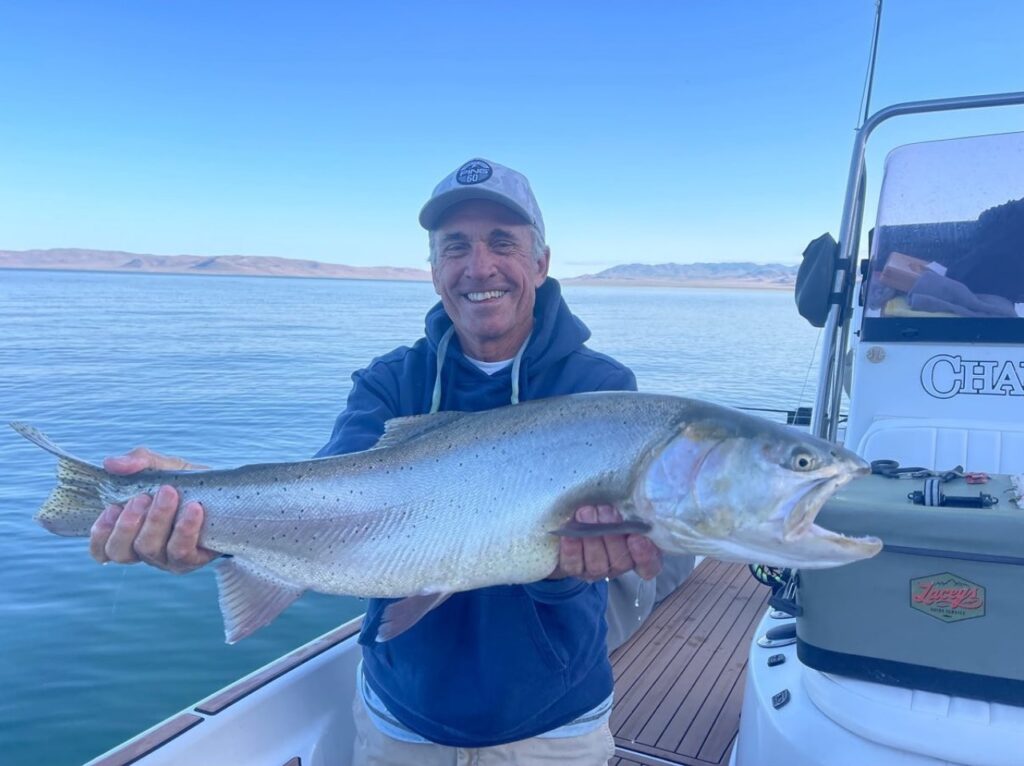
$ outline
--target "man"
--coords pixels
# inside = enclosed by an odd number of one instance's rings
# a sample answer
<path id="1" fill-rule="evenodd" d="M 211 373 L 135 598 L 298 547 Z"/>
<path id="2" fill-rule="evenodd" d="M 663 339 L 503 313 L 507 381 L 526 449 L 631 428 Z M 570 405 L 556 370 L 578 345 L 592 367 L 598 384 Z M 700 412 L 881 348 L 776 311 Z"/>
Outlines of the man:
<path id="1" fill-rule="evenodd" d="M 374 641 L 385 599 L 370 600 L 362 632 L 363 657 L 354 709 L 357 733 L 354 757 L 357 764 L 540 763 L 603 764 L 615 751 L 607 724 L 613 681 L 606 646 L 606 579 L 632 570 L 647 580 L 661 569 L 660 552 L 641 536 L 607 536 L 582 540 L 562 538 L 557 568 L 544 581 L 520 586 L 497 586 L 452 595 L 404 633 L 387 642 Z M 547 277 L 550 255 L 540 209 L 524 175 L 478 158 L 462 165 L 437 186 L 419 216 L 428 233 L 433 284 L 442 301 L 426 315 L 426 336 L 410 347 L 396 349 L 353 375 L 354 387 L 321 456 L 367 449 L 378 440 L 389 418 L 446 410 L 479 411 L 541 397 L 599 390 L 635 390 L 635 378 L 626 367 L 585 347 L 589 332 L 562 301 L 558 284 Z M 90 547 L 97 560 L 129 563 L 140 560 L 175 571 L 189 571 L 217 555 L 197 547 L 203 509 L 194 503 L 184 506 L 176 522 L 177 494 L 165 486 L 152 501 L 143 495 L 103 513 L 93 530 Z M 184 461 L 140 450 L 104 463 L 110 471 L 128 473 L 145 468 L 183 468 Z M 583 507 L 576 513 L 580 522 L 614 521 L 611 507 Z"/>

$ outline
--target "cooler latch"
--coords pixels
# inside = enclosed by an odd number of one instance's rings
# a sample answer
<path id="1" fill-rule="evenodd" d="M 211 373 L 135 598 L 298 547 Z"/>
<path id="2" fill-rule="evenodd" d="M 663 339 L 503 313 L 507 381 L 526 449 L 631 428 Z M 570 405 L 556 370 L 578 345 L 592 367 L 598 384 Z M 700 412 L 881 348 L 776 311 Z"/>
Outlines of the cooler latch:
<path id="1" fill-rule="evenodd" d="M 908 498 L 916 505 L 974 508 L 988 508 L 998 504 L 998 499 L 990 494 L 981 492 L 976 496 L 968 495 L 960 496 L 944 494 L 942 490 L 943 481 L 939 478 L 929 478 L 924 481 L 923 489 L 908 493 Z"/>

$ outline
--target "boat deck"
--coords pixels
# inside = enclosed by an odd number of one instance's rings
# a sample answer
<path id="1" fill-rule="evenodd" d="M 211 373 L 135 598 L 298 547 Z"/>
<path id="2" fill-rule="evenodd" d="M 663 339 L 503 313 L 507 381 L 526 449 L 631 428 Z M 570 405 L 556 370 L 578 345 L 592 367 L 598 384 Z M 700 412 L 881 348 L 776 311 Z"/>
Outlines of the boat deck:
<path id="1" fill-rule="evenodd" d="M 610 723 L 616 744 L 616 757 L 609 761 L 609 766 L 663 766 L 670 764 L 709 766 L 727 763 L 738 729 L 749 644 L 756 625 L 767 606 L 770 590 L 753 579 L 746 566 L 705 559 L 678 590 L 662 602 L 640 630 L 611 655 L 615 680 L 615 704 Z"/>

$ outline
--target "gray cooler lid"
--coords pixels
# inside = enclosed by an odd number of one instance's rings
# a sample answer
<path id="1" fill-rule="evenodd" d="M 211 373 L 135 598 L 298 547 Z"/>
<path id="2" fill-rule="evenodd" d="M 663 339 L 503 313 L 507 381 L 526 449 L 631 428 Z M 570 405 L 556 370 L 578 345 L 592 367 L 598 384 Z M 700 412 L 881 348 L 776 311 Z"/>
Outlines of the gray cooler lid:
<path id="1" fill-rule="evenodd" d="M 981 493 L 990 494 L 1000 502 L 989 508 L 970 508 L 915 505 L 907 495 L 923 488 L 924 479 L 896 479 L 872 475 L 851 482 L 826 503 L 815 522 L 820 526 L 852 536 L 872 535 L 879 537 L 887 548 L 903 548 L 958 554 L 963 557 L 984 559 L 994 557 L 1018 560 L 1006 562 L 1024 565 L 1024 511 L 1011 499 L 1009 476 L 994 475 L 984 484 L 968 484 L 960 478 L 942 484 L 942 493 L 947 496 L 977 496 Z"/>

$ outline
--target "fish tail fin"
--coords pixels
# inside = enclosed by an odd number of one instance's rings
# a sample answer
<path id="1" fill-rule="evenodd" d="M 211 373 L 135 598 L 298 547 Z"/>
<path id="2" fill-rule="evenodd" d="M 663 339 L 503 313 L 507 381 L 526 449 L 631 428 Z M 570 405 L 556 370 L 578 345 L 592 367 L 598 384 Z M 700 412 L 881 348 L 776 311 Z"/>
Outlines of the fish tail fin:
<path id="1" fill-rule="evenodd" d="M 50 532 L 63 536 L 81 537 L 89 535 L 92 526 L 106 504 L 104 497 L 112 494 L 111 477 L 103 468 L 91 464 L 69 454 L 32 426 L 16 422 L 10 424 L 13 429 L 33 443 L 58 457 L 57 477 L 59 482 L 34 518 Z"/>

